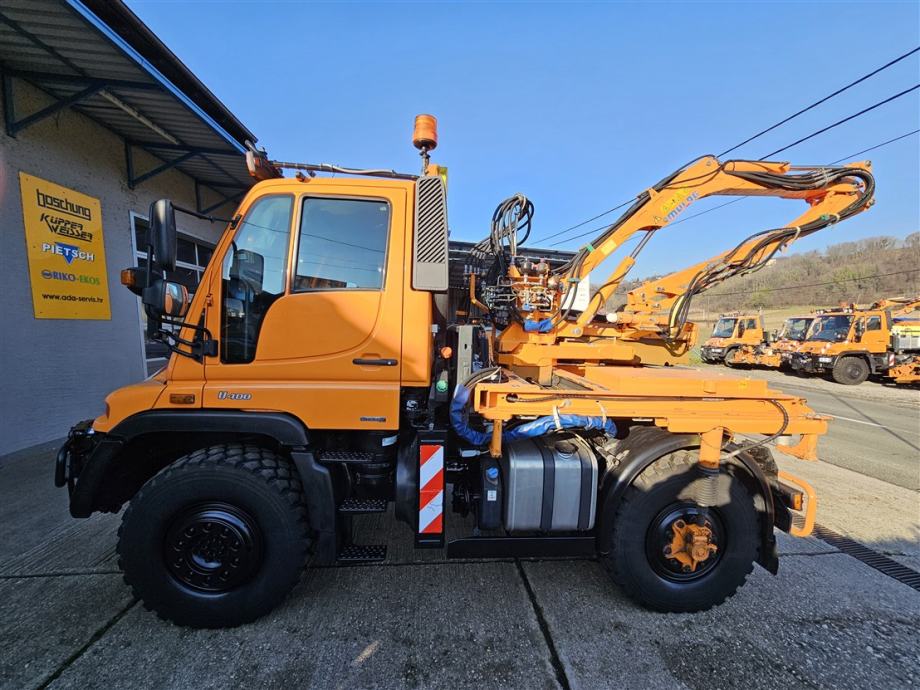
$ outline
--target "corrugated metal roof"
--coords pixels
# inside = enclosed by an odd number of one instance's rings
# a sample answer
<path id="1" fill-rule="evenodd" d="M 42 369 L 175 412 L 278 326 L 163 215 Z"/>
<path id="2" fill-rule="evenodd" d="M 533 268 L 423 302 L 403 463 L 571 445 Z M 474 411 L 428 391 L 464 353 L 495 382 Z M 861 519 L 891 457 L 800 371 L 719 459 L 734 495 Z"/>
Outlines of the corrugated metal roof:
<path id="1" fill-rule="evenodd" d="M 118 33 L 100 19 L 81 0 L 4 0 L 0 8 L 0 66 L 5 74 L 27 81 L 56 99 L 73 98 L 91 86 L 97 90 L 69 106 L 133 144 L 168 163 L 192 154 L 175 167 L 199 182 L 219 189 L 248 188 L 253 182 L 245 168 L 243 138 L 250 134 L 200 82 L 118 1 L 111 6 L 121 12 Z M 173 66 L 169 71 L 194 93 L 184 93 L 150 61 L 158 49 L 159 66 Z M 143 47 L 146 57 L 132 47 L 132 41 Z M 149 171 L 136 169 L 135 178 Z M 20 120 L 31 113 L 15 113 Z"/>

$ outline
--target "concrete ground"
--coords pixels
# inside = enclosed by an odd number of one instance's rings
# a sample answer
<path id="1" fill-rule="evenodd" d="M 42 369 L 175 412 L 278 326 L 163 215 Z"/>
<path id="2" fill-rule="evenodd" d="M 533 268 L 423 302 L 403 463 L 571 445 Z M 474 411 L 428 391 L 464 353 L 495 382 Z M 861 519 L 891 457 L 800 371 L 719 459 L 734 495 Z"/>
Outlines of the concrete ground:
<path id="1" fill-rule="evenodd" d="M 312 569 L 278 610 L 254 624 L 233 630 L 192 631 L 163 622 L 133 599 L 119 574 L 114 553 L 118 516 L 97 516 L 79 522 L 68 517 L 65 493 L 51 486 L 52 447 L 7 457 L 0 465 L 0 519 L 5 537 L 0 543 L 0 688 L 189 687 L 310 687 L 333 688 L 462 687 L 591 688 L 632 686 L 645 688 L 906 687 L 920 685 L 920 593 L 814 538 L 796 539 L 780 534 L 781 566 L 775 578 L 758 567 L 733 600 L 702 615 L 655 614 L 637 607 L 612 584 L 599 564 L 591 560 L 444 562 L 439 552 L 415 552 L 408 529 L 381 516 L 362 517 L 361 541 L 389 543 L 389 559 L 382 565 Z M 914 480 L 920 472 L 920 457 L 897 444 L 917 445 L 920 405 L 909 397 L 892 404 L 835 388 L 825 400 L 817 388 L 804 393 L 821 412 L 853 408 L 847 417 L 880 425 L 836 422 L 821 447 L 822 464 L 781 459 L 783 467 L 813 482 L 821 498 L 818 522 L 920 571 L 920 502 Z M 822 409 L 835 397 L 841 407 Z"/>

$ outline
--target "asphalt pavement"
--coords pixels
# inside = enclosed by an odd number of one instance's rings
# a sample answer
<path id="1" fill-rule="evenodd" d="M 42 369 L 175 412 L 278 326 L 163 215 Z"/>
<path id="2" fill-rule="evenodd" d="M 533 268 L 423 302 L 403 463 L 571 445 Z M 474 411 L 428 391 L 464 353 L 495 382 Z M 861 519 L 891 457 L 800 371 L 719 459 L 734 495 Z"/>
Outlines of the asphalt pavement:
<path id="1" fill-rule="evenodd" d="M 759 688 L 790 687 L 899 688 L 920 685 L 920 593 L 821 540 L 778 535 L 782 555 L 778 577 L 756 568 L 738 594 L 722 606 L 701 614 L 656 614 L 637 607 L 610 582 L 601 565 L 591 560 L 445 562 L 439 552 L 413 550 L 410 530 L 384 515 L 360 518 L 359 540 L 389 544 L 389 559 L 381 565 L 311 569 L 279 609 L 253 624 L 232 630 L 192 631 L 161 621 L 134 599 L 120 577 L 114 551 L 119 516 L 102 515 L 79 521 L 68 518 L 65 493 L 51 486 L 52 446 L 0 460 L 0 641 L 0 688 L 176 687 L 459 688 Z M 920 498 L 911 478 L 910 444 L 916 446 L 920 404 L 898 391 L 896 404 L 886 403 L 886 389 L 825 391 L 822 384 L 790 379 L 778 387 L 792 393 L 794 384 L 812 388 L 803 393 L 815 409 L 840 416 L 820 446 L 821 463 L 806 463 L 781 457 L 780 465 L 812 482 L 819 492 L 819 523 L 920 572 Z M 920 469 L 920 455 L 912 455 L 914 476 Z M 456 533 L 463 527 L 454 519 L 448 529 Z"/>

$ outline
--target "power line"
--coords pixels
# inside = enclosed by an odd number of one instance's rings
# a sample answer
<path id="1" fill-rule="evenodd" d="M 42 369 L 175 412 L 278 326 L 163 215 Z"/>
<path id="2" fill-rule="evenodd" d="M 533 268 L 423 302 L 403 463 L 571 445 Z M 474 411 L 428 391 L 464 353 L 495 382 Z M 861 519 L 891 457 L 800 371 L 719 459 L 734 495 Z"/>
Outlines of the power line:
<path id="1" fill-rule="evenodd" d="M 769 127 L 728 149 L 718 154 L 718 158 L 737 149 L 807 112 L 853 87 L 912 55 L 920 51 L 920 47 L 918 47 L 892 60 L 884 65 L 817 101 Z"/>
<path id="2" fill-rule="evenodd" d="M 760 160 L 764 160 L 773 156 L 814 137 L 873 110 L 881 106 L 897 99 L 920 88 L 920 83 L 916 85 L 890 97 L 874 104 L 854 114 L 840 120 L 828 126 L 814 132 L 786 146 L 771 152 L 763 156 Z"/>
<path id="3" fill-rule="evenodd" d="M 830 166 L 847 160 L 851 160 L 863 154 L 877 149 L 905 138 L 918 133 L 920 129 L 916 129 L 899 136 L 849 155 L 829 163 Z"/>
<path id="4" fill-rule="evenodd" d="M 583 226 L 588 223 L 611 213 L 633 202 L 635 199 L 629 199 L 608 210 L 558 232 L 538 240 L 534 240 L 534 242 L 541 242 L 551 238 Z"/>
<path id="5" fill-rule="evenodd" d="M 920 51 L 920 47 L 917 47 L 823 98 L 727 150 L 719 153 L 718 158 L 758 138 L 768 132 L 773 130 L 841 93 Z M 920 84 L 914 87 L 870 107 L 808 136 L 783 148 L 766 155 L 761 160 L 792 147 L 837 126 L 857 117 L 918 88 Z M 630 198 L 614 207 L 581 222 L 567 228 L 532 241 L 532 244 L 548 240 L 583 226 L 588 223 L 633 203 L 634 198 Z M 593 230 L 566 239 L 562 242 L 557 242 L 549 246 L 554 246 L 589 235 Z M 606 227 L 606 225 L 597 228 L 597 232 Z"/>
<path id="6" fill-rule="evenodd" d="M 853 282 L 875 278 L 885 277 L 920 272 L 920 269 L 909 269 L 901 271 L 837 280 L 818 283 L 806 284 L 773 288 L 768 288 L 727 293 L 708 293 L 705 297 L 718 297 L 727 296 L 748 295 L 753 292 L 771 292 L 831 285 L 846 282 Z"/>
<path id="7" fill-rule="evenodd" d="M 901 140 L 918 133 L 920 129 L 916 129 L 844 157 L 827 164 L 828 165 L 834 165 L 843 161 L 852 159 L 863 154 L 883 147 Z M 747 200 L 749 197 L 740 197 L 718 205 L 712 208 L 684 217 L 669 224 L 670 227 L 720 209 L 732 204 Z M 587 236 L 591 235 L 609 226 L 604 225 L 568 238 L 563 239 L 551 244 L 550 247 L 554 247 Z M 797 144 L 820 133 L 820 132 L 808 136 L 798 142 L 789 145 L 782 150 L 788 149 Z M 541 239 L 541 241 L 551 238 L 566 231 L 561 232 Z M 867 112 L 882 103 L 879 103 L 861 112 Z M 825 131 L 845 121 L 844 120 L 821 131 Z M 852 119 L 862 113 L 858 113 L 846 119 Z M 919 84 L 910 90 L 920 88 Z M 892 100 L 896 96 L 886 100 Z"/>

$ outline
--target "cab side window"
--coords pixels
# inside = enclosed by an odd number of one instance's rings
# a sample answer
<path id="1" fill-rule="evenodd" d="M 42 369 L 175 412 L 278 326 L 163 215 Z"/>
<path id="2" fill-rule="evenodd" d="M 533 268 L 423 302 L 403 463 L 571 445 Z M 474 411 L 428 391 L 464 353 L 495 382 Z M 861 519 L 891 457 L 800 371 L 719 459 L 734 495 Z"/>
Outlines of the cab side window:
<path id="1" fill-rule="evenodd" d="M 872 316 L 867 319 L 866 325 L 866 330 L 868 331 L 881 330 L 881 320 L 880 316 Z"/>
<path id="2" fill-rule="evenodd" d="M 297 257 L 292 288 L 293 293 L 324 290 L 379 290 L 383 288 L 385 277 L 386 253 L 390 219 L 389 205 L 386 201 L 307 197 L 303 201 Z"/>
<path id="3" fill-rule="evenodd" d="M 227 363 L 245 363 L 254 360 L 261 324 L 271 304 L 284 293 L 287 268 L 287 254 L 292 221 L 293 197 L 289 195 L 263 197 L 254 203 L 238 227 L 232 244 L 226 254 L 222 269 L 221 361 Z"/>

